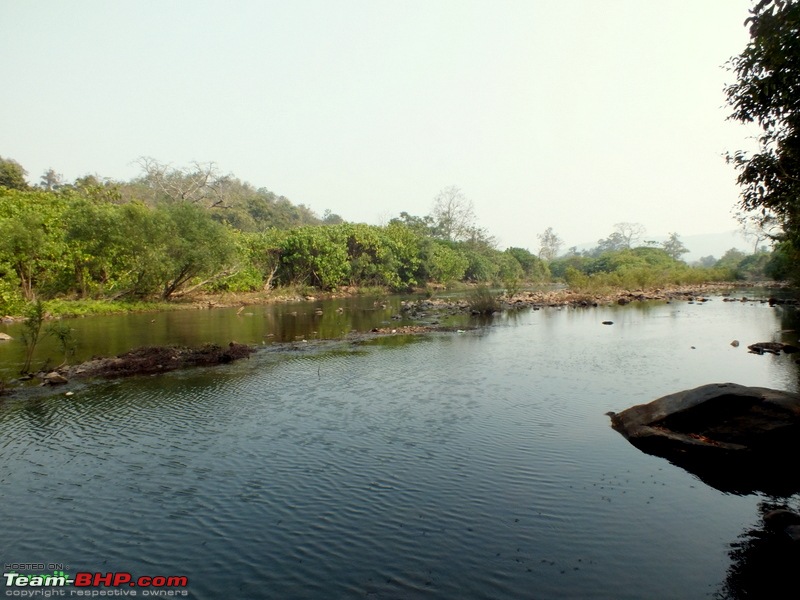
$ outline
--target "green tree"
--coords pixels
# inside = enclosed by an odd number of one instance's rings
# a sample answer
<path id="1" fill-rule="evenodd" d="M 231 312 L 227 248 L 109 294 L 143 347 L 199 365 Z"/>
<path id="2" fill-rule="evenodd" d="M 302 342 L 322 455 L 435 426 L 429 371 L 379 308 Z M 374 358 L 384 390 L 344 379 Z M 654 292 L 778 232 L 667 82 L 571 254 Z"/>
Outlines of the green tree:
<path id="1" fill-rule="evenodd" d="M 668 239 L 662 243 L 662 246 L 669 256 L 676 260 L 680 260 L 681 256 L 689 252 L 689 251 L 680 240 L 679 235 L 673 232 L 669 234 Z"/>
<path id="2" fill-rule="evenodd" d="M 389 224 L 392 225 L 402 225 L 406 227 L 417 235 L 424 237 L 435 237 L 438 235 L 435 222 L 432 216 L 428 215 L 422 217 L 411 215 L 403 210 L 400 216 L 392 219 Z"/>
<path id="3" fill-rule="evenodd" d="M 469 265 L 468 259 L 460 252 L 441 242 L 431 240 L 423 249 L 426 279 L 441 283 L 446 283 L 452 281 L 459 281 L 464 278 L 467 269 Z"/>
<path id="4" fill-rule="evenodd" d="M 20 283 L 22 292 L 26 300 L 34 300 L 39 291 L 51 294 L 62 290 L 71 268 L 69 250 L 64 242 L 64 214 L 68 205 L 68 199 L 57 194 L 41 191 L 22 191 L 0 187 L 0 262 L 12 266 Z"/>
<path id="5" fill-rule="evenodd" d="M 541 281 L 546 279 L 549 275 L 548 266 L 539 258 L 528 250 L 521 248 L 511 247 L 504 251 L 514 257 L 521 266 L 525 277 L 532 281 Z"/>
<path id="6" fill-rule="evenodd" d="M 707 268 L 711 268 L 715 266 L 718 261 L 718 259 L 712 255 L 708 255 L 698 259 L 696 264 L 701 267 Z"/>
<path id="7" fill-rule="evenodd" d="M 784 241 L 777 244 L 764 268 L 764 274 L 768 277 L 775 280 L 796 280 L 800 279 L 800 254 L 789 241 Z"/>
<path id="8" fill-rule="evenodd" d="M 763 132 L 758 139 L 759 149 L 751 155 L 740 150 L 727 157 L 738 171 L 738 182 L 742 190 L 740 206 L 743 210 L 756 213 L 764 220 L 776 216 L 788 238 L 796 247 L 800 247 L 800 156 L 800 43 L 800 3 L 794 0 L 760 0 L 750 12 L 750 16 L 745 23 L 749 27 L 750 41 L 741 54 L 731 59 L 729 65 L 737 80 L 725 90 L 728 105 L 732 110 L 729 118 L 744 123 L 756 123 Z"/>
<path id="9" fill-rule="evenodd" d="M 425 237 L 421 234 L 401 223 L 393 220 L 384 229 L 384 234 L 391 245 L 397 261 L 396 270 L 401 286 L 408 288 L 415 286 L 424 280 L 424 276 L 421 272 L 423 265 L 422 248 L 425 243 Z"/>
<path id="10" fill-rule="evenodd" d="M 233 239 L 226 227 L 212 220 L 207 211 L 191 202 L 179 202 L 159 208 L 159 212 L 163 214 L 167 224 L 167 236 L 165 240 L 164 255 L 169 258 L 162 286 L 162 297 L 166 300 L 170 299 L 179 289 L 193 279 L 199 277 L 209 280 L 226 274 L 226 268 L 230 266 L 233 260 L 234 246 Z"/>
<path id="11" fill-rule="evenodd" d="M 589 253 L 594 256 L 598 256 L 605 252 L 613 252 L 629 248 L 628 244 L 624 237 L 618 232 L 613 232 L 606 238 L 598 240 L 598 245 Z"/>
<path id="12" fill-rule="evenodd" d="M 326 225 L 337 225 L 342 224 L 346 221 L 339 215 L 333 212 L 329 209 L 326 209 L 323 214 L 322 223 Z"/>
<path id="13" fill-rule="evenodd" d="M 25 190 L 29 187 L 25 178 L 27 173 L 23 167 L 17 162 L 12 159 L 5 159 L 0 156 L 0 187 L 4 187 L 17 190 Z"/>
<path id="14" fill-rule="evenodd" d="M 731 248 L 723 254 L 723 255 L 714 266 L 719 269 L 727 271 L 728 279 L 733 279 L 737 278 L 737 274 L 740 264 L 747 258 L 747 254 L 735 248 Z"/>
<path id="15" fill-rule="evenodd" d="M 282 244 L 281 253 L 282 277 L 285 282 L 290 283 L 311 285 L 323 289 L 331 289 L 346 283 L 350 272 L 346 241 L 343 231 L 338 226 L 317 227 L 303 227 L 291 230 Z"/>

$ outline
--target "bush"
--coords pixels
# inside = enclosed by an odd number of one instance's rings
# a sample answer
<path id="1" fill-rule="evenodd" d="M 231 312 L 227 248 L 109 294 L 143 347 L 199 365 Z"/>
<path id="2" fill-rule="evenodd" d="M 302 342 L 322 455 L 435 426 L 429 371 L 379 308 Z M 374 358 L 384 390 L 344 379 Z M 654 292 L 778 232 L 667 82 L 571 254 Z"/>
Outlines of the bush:
<path id="1" fill-rule="evenodd" d="M 468 302 L 471 312 L 475 314 L 490 315 L 500 310 L 500 302 L 498 296 L 491 292 L 487 286 L 480 285 L 469 295 Z"/>

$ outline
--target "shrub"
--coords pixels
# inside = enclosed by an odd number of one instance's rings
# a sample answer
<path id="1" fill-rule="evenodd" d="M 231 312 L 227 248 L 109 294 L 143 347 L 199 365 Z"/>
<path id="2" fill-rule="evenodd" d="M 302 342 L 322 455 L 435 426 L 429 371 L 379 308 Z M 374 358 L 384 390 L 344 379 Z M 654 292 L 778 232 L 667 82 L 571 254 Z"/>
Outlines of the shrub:
<path id="1" fill-rule="evenodd" d="M 490 315 L 500 310 L 500 304 L 499 297 L 495 294 L 491 292 L 487 286 L 483 285 L 479 285 L 469 296 L 468 301 L 471 312 L 475 314 Z"/>

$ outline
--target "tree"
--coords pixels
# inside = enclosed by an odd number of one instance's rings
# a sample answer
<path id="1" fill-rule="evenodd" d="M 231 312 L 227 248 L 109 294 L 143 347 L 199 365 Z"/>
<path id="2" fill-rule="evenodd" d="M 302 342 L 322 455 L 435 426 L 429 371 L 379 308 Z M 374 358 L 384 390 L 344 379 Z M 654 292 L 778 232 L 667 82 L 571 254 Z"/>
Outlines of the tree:
<path id="1" fill-rule="evenodd" d="M 339 215 L 333 212 L 329 209 L 326 209 L 323 214 L 322 223 L 326 225 L 337 225 L 342 224 L 346 221 Z"/>
<path id="2" fill-rule="evenodd" d="M 474 228 L 474 209 L 472 201 L 468 200 L 460 188 L 456 186 L 450 186 L 440 191 L 434 201 L 432 215 L 436 225 L 438 234 L 444 239 L 454 241 L 466 239 Z"/>
<path id="3" fill-rule="evenodd" d="M 63 175 L 58 173 L 53 169 L 49 167 L 40 178 L 40 187 L 48 191 L 53 191 L 59 189 L 64 184 Z"/>
<path id="4" fill-rule="evenodd" d="M 0 187 L 5 187 L 10 189 L 23 190 L 28 189 L 28 185 L 25 179 L 27 172 L 20 164 L 12 159 L 5 159 L 0 156 Z"/>
<path id="5" fill-rule="evenodd" d="M 152 192 L 155 200 L 167 200 L 175 202 L 188 202 L 205 205 L 212 208 L 223 205 L 225 201 L 223 190 L 227 178 L 220 175 L 215 164 L 194 162 L 190 167 L 177 169 L 148 157 L 141 157 L 138 162 L 143 172 L 141 180 Z"/>
<path id="6" fill-rule="evenodd" d="M 424 250 L 424 266 L 428 277 L 435 282 L 443 283 L 460 280 L 464 277 L 469 265 L 469 260 L 462 254 L 455 250 L 448 247 L 443 242 L 428 240 L 430 242 Z"/>
<path id="7" fill-rule="evenodd" d="M 625 248 L 630 248 L 634 247 L 645 233 L 645 228 L 642 224 L 638 223 L 621 222 L 614 225 L 614 232 L 623 243 Z"/>
<path id="8" fill-rule="evenodd" d="M 760 0 L 750 12 L 750 16 L 744 23 L 749 26 L 750 41 L 742 53 L 729 61 L 729 68 L 735 75 L 738 81 L 725 89 L 727 103 L 732 110 L 729 119 L 745 123 L 756 123 L 763 132 L 758 139 L 758 150 L 751 155 L 741 150 L 727 156 L 738 172 L 737 181 L 742 190 L 739 206 L 745 211 L 757 213 L 761 219 L 775 216 L 790 240 L 798 247 L 800 240 L 800 109 L 800 10 L 800 3 L 794 0 Z"/>
<path id="9" fill-rule="evenodd" d="M 678 234 L 673 232 L 669 234 L 668 239 L 664 242 L 662 244 L 663 249 L 675 260 L 680 260 L 681 256 L 689 251 L 680 240 Z"/>
<path id="10" fill-rule="evenodd" d="M 530 280 L 543 280 L 547 278 L 549 274 L 547 265 L 543 263 L 541 259 L 526 249 L 514 247 L 510 247 L 504 251 L 511 255 L 518 261 L 522 268 L 525 276 Z"/>
<path id="11" fill-rule="evenodd" d="M 563 240 L 554 232 L 552 227 L 548 227 L 543 233 L 537 235 L 540 245 L 539 258 L 546 261 L 551 261 L 557 257 L 560 249 L 563 244 Z"/>
<path id="12" fill-rule="evenodd" d="M 598 246 L 590 253 L 596 256 L 606 252 L 618 251 L 629 247 L 621 234 L 617 232 L 612 232 L 607 238 L 598 240 Z"/>
<path id="13" fill-rule="evenodd" d="M 162 298 L 167 301 L 183 286 L 194 278 L 202 276 L 211 279 L 227 273 L 226 269 L 232 260 L 234 250 L 233 239 L 225 226 L 212 220 L 206 211 L 192 203 L 186 202 L 179 202 L 159 210 L 157 214 L 163 216 L 167 229 L 163 254 L 170 259 L 162 284 Z"/>
<path id="14" fill-rule="evenodd" d="M 708 255 L 700 258 L 695 262 L 698 266 L 706 268 L 710 268 L 714 267 L 718 260 L 717 258 L 712 255 Z"/>
<path id="15" fill-rule="evenodd" d="M 739 265 L 748 257 L 745 253 L 735 248 L 731 248 L 723 254 L 723 255 L 715 265 L 716 268 L 721 269 L 726 269 L 729 273 L 729 277 L 736 278 Z"/>
<path id="16" fill-rule="evenodd" d="M 402 225 L 418 235 L 425 237 L 435 237 L 436 231 L 436 225 L 433 218 L 429 215 L 421 217 L 412 215 L 404 211 L 399 216 L 390 220 L 389 225 Z"/>
<path id="17" fill-rule="evenodd" d="M 757 253 L 760 245 L 767 240 L 775 240 L 780 239 L 782 233 L 774 215 L 767 213 L 761 214 L 757 216 L 751 213 L 740 212 L 736 215 L 737 220 L 740 224 L 740 232 L 745 239 L 753 243 L 753 254 Z"/>
<path id="18" fill-rule="evenodd" d="M 614 224 L 614 231 L 606 238 L 598 240 L 598 246 L 588 253 L 596 257 L 605 252 L 613 252 L 632 248 L 641 238 L 645 232 L 645 228 L 642 224 L 636 223 L 623 222 Z"/>

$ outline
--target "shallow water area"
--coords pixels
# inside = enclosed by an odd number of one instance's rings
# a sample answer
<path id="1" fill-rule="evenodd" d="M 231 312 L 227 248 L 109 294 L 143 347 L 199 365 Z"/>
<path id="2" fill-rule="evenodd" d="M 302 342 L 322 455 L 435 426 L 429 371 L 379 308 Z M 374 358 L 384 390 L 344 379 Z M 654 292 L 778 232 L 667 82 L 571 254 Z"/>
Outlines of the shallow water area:
<path id="1" fill-rule="evenodd" d="M 138 575 L 187 575 L 190 598 L 681 598 L 736 597 L 731 544 L 760 522 L 761 495 L 739 496 L 718 491 L 662 459 L 642 454 L 611 429 L 605 413 L 705 383 L 731 381 L 798 391 L 798 373 L 792 356 L 755 356 L 745 346 L 760 341 L 797 342 L 795 309 L 756 303 L 725 303 L 718 297 L 706 303 L 671 302 L 578 309 L 525 310 L 496 317 L 492 326 L 462 333 L 377 338 L 372 342 L 257 353 L 249 360 L 224 367 L 99 383 L 74 395 L 0 403 L 0 516 L 4 522 L 3 561 L 65 563 L 71 571 L 126 571 Z"/>

